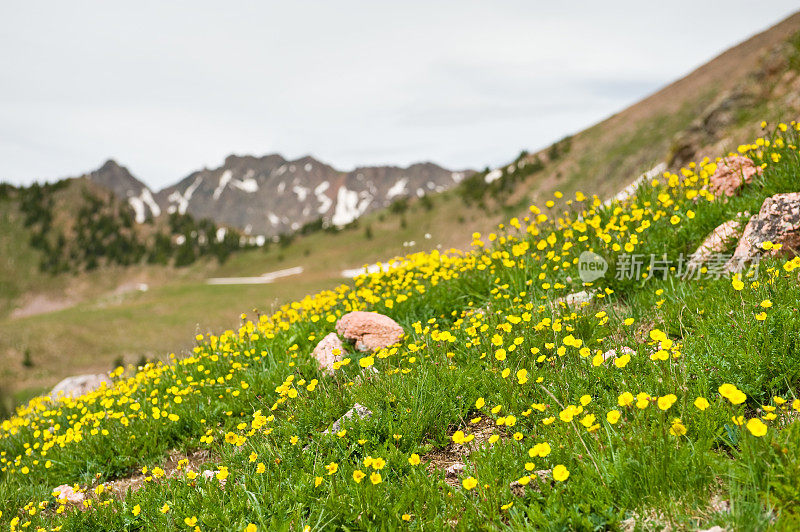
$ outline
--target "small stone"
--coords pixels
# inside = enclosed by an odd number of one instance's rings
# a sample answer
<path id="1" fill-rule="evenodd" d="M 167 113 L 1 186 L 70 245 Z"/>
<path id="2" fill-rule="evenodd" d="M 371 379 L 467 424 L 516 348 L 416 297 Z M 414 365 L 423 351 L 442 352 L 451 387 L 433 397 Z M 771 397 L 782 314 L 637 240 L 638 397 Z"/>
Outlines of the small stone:
<path id="1" fill-rule="evenodd" d="M 404 333 L 403 328 L 392 319 L 387 316 L 373 312 L 355 311 L 342 316 L 336 324 L 336 331 L 346 340 L 355 342 L 356 349 L 360 351 L 375 351 L 389 346 L 399 342 Z"/>
<path id="2" fill-rule="evenodd" d="M 712 527 L 707 529 L 701 530 L 698 532 L 726 532 L 727 529 L 724 528 L 718 525 Z"/>
<path id="3" fill-rule="evenodd" d="M 544 470 L 537 470 L 530 475 L 532 481 L 526 486 L 522 485 L 518 480 L 510 482 L 509 487 L 513 495 L 518 496 L 524 495 L 526 487 L 530 487 L 534 491 L 540 491 L 540 483 L 552 484 L 552 470 L 548 469 Z M 537 483 L 532 482 L 534 479 L 538 479 Z"/>
<path id="4" fill-rule="evenodd" d="M 465 469 L 465 463 L 457 462 L 447 467 L 446 472 L 446 476 L 453 478 L 458 477 Z"/>
<path id="5" fill-rule="evenodd" d="M 567 307 L 571 307 L 582 306 L 589 303 L 594 295 L 590 292 L 585 290 L 578 292 L 572 293 L 554 300 L 552 304 L 557 307 L 562 304 Z"/>
<path id="6" fill-rule="evenodd" d="M 750 183 L 755 175 L 761 175 L 763 170 L 755 165 L 749 158 L 738 155 L 723 158 L 717 165 L 717 169 L 711 177 L 709 181 L 710 189 L 715 196 L 719 197 L 723 195 L 730 197 L 736 194 L 739 189 L 746 184 Z"/>
<path id="7" fill-rule="evenodd" d="M 61 500 L 62 498 L 66 502 L 72 504 L 79 504 L 83 502 L 85 498 L 85 494 L 79 491 L 75 491 L 72 486 L 64 484 L 59 486 L 53 490 L 54 492 L 58 491 L 59 493 L 57 499 Z"/>
<path id="8" fill-rule="evenodd" d="M 372 415 L 372 411 L 362 405 L 356 403 L 350 410 L 332 424 L 330 428 L 324 431 L 323 434 L 338 433 L 341 429 L 342 424 L 347 420 L 356 416 L 360 419 L 369 419 Z"/>
<path id="9" fill-rule="evenodd" d="M 311 354 L 318 362 L 320 369 L 330 375 L 333 371 L 334 363 L 343 360 L 344 347 L 337 334 L 332 332 L 324 337 L 317 345 Z M 338 348 L 338 355 L 333 354 Z"/>

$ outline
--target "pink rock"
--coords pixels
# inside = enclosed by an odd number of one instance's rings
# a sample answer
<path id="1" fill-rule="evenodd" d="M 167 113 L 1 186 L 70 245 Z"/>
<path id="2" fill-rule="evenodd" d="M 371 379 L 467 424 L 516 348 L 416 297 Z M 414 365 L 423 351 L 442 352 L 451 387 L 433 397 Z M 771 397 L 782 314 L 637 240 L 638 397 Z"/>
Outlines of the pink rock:
<path id="1" fill-rule="evenodd" d="M 347 340 L 354 341 L 357 349 L 361 351 L 374 351 L 394 344 L 400 341 L 404 333 L 403 328 L 388 316 L 372 312 L 355 311 L 342 316 L 336 324 L 336 331 Z"/>
<path id="2" fill-rule="evenodd" d="M 321 369 L 328 373 L 332 373 L 334 363 L 342 360 L 342 355 L 344 351 L 343 345 L 337 334 L 332 332 L 323 338 L 317 345 L 311 354 L 318 362 Z M 333 353 L 338 348 L 338 354 Z"/>
<path id="3" fill-rule="evenodd" d="M 76 492 L 71 485 L 60 485 L 52 491 L 59 492 L 56 497 L 60 500 L 64 500 L 68 503 L 75 504 L 79 504 L 83 502 L 85 498 L 85 494 L 80 491 Z"/>
<path id="4" fill-rule="evenodd" d="M 688 264 L 688 268 L 695 268 L 705 263 L 715 254 L 722 253 L 726 249 L 728 242 L 734 239 L 739 238 L 742 232 L 741 223 L 737 220 L 730 220 L 720 225 L 710 234 L 690 257 Z"/>
<path id="5" fill-rule="evenodd" d="M 749 158 L 738 155 L 723 158 L 717 165 L 717 169 L 710 179 L 710 188 L 713 194 L 719 198 L 723 194 L 729 197 L 734 195 L 743 185 L 751 182 L 754 175 L 761 175 L 762 169 L 754 164 Z"/>
<path id="6" fill-rule="evenodd" d="M 752 217 L 746 226 L 733 255 L 725 266 L 726 271 L 737 271 L 746 263 L 752 261 L 763 254 L 776 256 L 780 254 L 798 254 L 800 250 L 800 192 L 778 194 L 768 198 L 763 203 L 758 214 Z M 781 245 L 780 250 L 764 250 L 762 245 L 765 241 Z"/>

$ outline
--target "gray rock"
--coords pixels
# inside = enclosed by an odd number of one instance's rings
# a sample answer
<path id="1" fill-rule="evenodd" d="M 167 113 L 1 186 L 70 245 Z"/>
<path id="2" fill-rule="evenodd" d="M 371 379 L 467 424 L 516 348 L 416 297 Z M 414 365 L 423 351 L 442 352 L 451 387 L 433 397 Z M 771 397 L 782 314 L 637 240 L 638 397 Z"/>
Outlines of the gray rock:
<path id="1" fill-rule="evenodd" d="M 324 431 L 323 434 L 336 433 L 340 431 L 343 423 L 347 420 L 357 416 L 358 419 L 369 419 L 372 415 L 372 411 L 362 405 L 356 403 L 350 410 L 332 424 L 330 428 Z"/>
<path id="2" fill-rule="evenodd" d="M 112 381 L 106 374 L 88 374 L 69 377 L 58 383 L 49 393 L 49 397 L 54 400 L 60 397 L 68 397 L 75 398 L 96 390 L 105 384 L 108 388 L 112 385 Z"/>

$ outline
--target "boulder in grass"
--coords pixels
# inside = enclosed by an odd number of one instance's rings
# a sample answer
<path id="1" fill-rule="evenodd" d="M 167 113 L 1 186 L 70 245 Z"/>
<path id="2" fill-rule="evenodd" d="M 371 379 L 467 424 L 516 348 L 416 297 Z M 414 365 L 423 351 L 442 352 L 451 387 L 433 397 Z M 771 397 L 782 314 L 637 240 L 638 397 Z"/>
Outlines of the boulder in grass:
<path id="1" fill-rule="evenodd" d="M 317 345 L 311 354 L 318 362 L 320 369 L 329 374 L 333 372 L 334 363 L 342 360 L 344 351 L 343 345 L 337 334 L 332 332 L 324 337 Z"/>
<path id="2" fill-rule="evenodd" d="M 696 269 L 709 260 L 713 255 L 721 253 L 725 251 L 729 242 L 740 237 L 742 233 L 741 223 L 737 220 L 730 220 L 720 225 L 706 237 L 702 243 L 690 257 L 687 266 L 688 269 Z"/>
<path id="3" fill-rule="evenodd" d="M 711 191 L 716 197 L 725 196 L 730 197 L 736 194 L 741 187 L 751 182 L 754 176 L 759 175 L 764 171 L 759 167 L 750 159 L 740 155 L 725 157 L 717 164 L 717 168 L 715 172 L 711 177 L 709 181 L 709 186 Z"/>
<path id="4" fill-rule="evenodd" d="M 59 382 L 49 393 L 49 397 L 54 400 L 60 397 L 66 397 L 75 398 L 101 388 L 104 384 L 109 387 L 113 384 L 111 380 L 106 374 L 88 374 L 69 377 Z"/>
<path id="5" fill-rule="evenodd" d="M 355 311 L 344 315 L 338 321 L 336 325 L 336 331 L 344 338 L 355 343 L 355 347 L 360 351 L 375 351 L 389 346 L 399 342 L 404 333 L 403 328 L 390 317 L 374 312 Z"/>
<path id="6" fill-rule="evenodd" d="M 725 266 L 725 270 L 729 272 L 738 271 L 746 264 L 764 255 L 777 256 L 781 254 L 798 254 L 800 250 L 800 192 L 773 195 L 763 202 L 758 214 L 754 215 L 747 224 L 732 257 Z"/>

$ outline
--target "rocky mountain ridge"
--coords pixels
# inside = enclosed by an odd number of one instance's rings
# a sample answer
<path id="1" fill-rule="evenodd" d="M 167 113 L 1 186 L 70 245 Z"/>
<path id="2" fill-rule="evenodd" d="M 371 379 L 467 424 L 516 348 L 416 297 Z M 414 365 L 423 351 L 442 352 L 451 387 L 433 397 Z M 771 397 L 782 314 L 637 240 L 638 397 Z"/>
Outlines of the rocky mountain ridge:
<path id="1" fill-rule="evenodd" d="M 345 226 L 364 214 L 388 206 L 395 201 L 443 191 L 461 182 L 471 171 L 451 171 L 429 162 L 414 164 L 408 167 L 386 166 L 360 167 L 348 172 L 341 171 L 310 156 L 289 161 L 277 153 L 260 157 L 231 155 L 226 158 L 224 164 L 216 168 L 195 171 L 177 183 L 155 193 L 116 161 L 109 160 L 98 169 L 84 176 L 99 185 L 103 185 L 134 208 L 136 221 L 140 223 L 151 217 L 156 218 L 165 213 L 190 214 L 196 218 L 208 218 L 219 224 L 240 228 L 247 233 L 272 237 L 296 231 L 309 223 L 319 223 L 325 226 Z"/>

